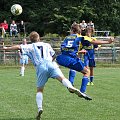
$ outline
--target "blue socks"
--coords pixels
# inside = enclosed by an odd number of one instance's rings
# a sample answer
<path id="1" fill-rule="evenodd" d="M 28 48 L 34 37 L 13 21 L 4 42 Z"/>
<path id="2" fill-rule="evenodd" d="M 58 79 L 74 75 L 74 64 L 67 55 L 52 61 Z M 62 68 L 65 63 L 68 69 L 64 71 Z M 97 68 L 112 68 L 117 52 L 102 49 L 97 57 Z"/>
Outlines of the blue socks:
<path id="1" fill-rule="evenodd" d="M 82 82 L 81 86 L 80 91 L 84 93 L 85 92 L 86 92 L 87 85 L 89 81 L 88 77 L 85 76 L 82 78 Z M 74 83 L 74 77 L 75 79 L 76 71 L 71 69 L 70 68 L 69 75 L 69 80 L 73 86 Z M 92 75 L 90 78 L 90 82 L 92 82 L 94 77 Z"/>
<path id="2" fill-rule="evenodd" d="M 73 86 L 74 83 L 74 79 L 76 74 L 76 71 L 71 69 L 70 68 L 69 75 L 69 80 Z"/>
<path id="3" fill-rule="evenodd" d="M 93 81 L 94 76 L 90 76 L 90 82 L 94 82 Z"/>
<path id="4" fill-rule="evenodd" d="M 81 85 L 80 91 L 84 93 L 86 90 L 87 84 L 89 81 L 88 77 L 86 77 L 84 76 L 82 80 L 82 84 Z"/>

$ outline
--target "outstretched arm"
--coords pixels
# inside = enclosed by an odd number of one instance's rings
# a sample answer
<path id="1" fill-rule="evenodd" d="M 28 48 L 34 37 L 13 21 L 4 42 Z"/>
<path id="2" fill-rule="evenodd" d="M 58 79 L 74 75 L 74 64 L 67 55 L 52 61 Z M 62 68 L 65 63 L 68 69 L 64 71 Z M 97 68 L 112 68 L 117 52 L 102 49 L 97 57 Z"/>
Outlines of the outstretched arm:
<path id="1" fill-rule="evenodd" d="M 20 45 L 13 45 L 15 46 L 7 47 L 0 48 L 2 50 L 21 50 L 21 49 Z"/>
<path id="2" fill-rule="evenodd" d="M 109 40 L 105 41 L 99 40 L 95 40 L 93 39 L 94 40 L 90 42 L 93 44 L 99 45 L 102 44 L 112 44 L 110 43 L 114 42 L 114 38 L 112 36 Z"/>

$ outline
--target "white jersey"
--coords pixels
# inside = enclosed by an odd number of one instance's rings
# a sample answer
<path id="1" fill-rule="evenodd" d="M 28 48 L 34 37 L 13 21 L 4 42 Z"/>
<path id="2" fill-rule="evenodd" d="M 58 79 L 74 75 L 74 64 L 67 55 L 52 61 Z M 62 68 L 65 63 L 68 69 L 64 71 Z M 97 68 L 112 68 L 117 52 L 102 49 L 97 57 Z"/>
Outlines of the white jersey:
<path id="1" fill-rule="evenodd" d="M 27 44 L 22 44 L 20 45 L 23 50 L 22 51 L 18 50 L 21 54 L 22 55 L 26 55 L 26 52 L 24 50 Z"/>
<path id="2" fill-rule="evenodd" d="M 36 66 L 40 64 L 45 60 L 50 61 L 52 61 L 52 57 L 55 53 L 55 52 L 50 45 L 50 44 L 42 42 L 38 42 L 34 43 L 25 45 L 21 45 L 22 53 L 28 55 L 28 56 L 31 60 L 35 67 Z"/>

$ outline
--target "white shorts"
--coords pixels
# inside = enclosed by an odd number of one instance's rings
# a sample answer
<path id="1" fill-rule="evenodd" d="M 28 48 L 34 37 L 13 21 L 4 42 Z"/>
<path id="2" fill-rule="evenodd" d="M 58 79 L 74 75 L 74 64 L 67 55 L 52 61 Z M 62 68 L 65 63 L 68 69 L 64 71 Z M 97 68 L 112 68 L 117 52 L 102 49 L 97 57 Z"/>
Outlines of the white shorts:
<path id="1" fill-rule="evenodd" d="M 27 55 L 23 55 L 21 59 L 20 57 L 20 64 L 28 64 L 28 56 Z"/>
<path id="2" fill-rule="evenodd" d="M 44 62 L 36 67 L 37 81 L 37 87 L 44 87 L 46 82 L 47 82 L 49 78 L 54 78 L 61 77 L 65 76 L 63 74 L 56 63 L 54 62 L 48 61 L 44 61 Z"/>

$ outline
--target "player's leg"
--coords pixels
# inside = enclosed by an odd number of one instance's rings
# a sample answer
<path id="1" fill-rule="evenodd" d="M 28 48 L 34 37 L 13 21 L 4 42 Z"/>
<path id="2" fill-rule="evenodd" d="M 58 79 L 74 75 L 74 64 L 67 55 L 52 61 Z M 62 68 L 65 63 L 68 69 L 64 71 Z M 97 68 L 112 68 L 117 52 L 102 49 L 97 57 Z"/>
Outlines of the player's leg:
<path id="1" fill-rule="evenodd" d="M 46 63 L 44 63 L 38 66 L 36 66 L 37 81 L 36 85 L 37 85 L 36 101 L 37 105 L 38 111 L 36 118 L 38 120 L 40 120 L 42 112 L 43 112 L 43 105 L 42 107 L 43 99 L 43 90 L 45 85 L 48 80 L 48 76 L 47 71 L 48 69 L 46 67 Z"/>
<path id="2" fill-rule="evenodd" d="M 22 58 L 20 58 L 20 66 L 21 64 L 20 71 L 20 75 L 23 76 L 24 76 L 25 66 L 26 62 L 25 64 L 25 60 L 22 56 Z"/>
<path id="3" fill-rule="evenodd" d="M 94 76 L 94 67 L 90 67 L 90 85 L 95 85 L 93 84 Z"/>
<path id="4" fill-rule="evenodd" d="M 89 78 L 88 78 L 90 74 L 90 72 L 88 68 L 84 67 L 84 69 L 80 72 L 83 73 L 82 83 L 81 84 L 80 91 L 84 93 L 85 92 L 86 92 L 87 87 L 89 80 Z"/>
<path id="5" fill-rule="evenodd" d="M 23 72 L 23 76 L 25 74 L 25 68 L 28 63 L 28 56 L 26 56 L 28 55 L 24 56 L 24 60 L 23 61 L 24 67 L 22 68 L 24 71 Z"/>
<path id="6" fill-rule="evenodd" d="M 88 54 L 85 54 L 84 57 L 84 64 L 87 69 L 89 69 L 89 58 Z M 90 81 L 88 81 L 87 85 L 89 86 L 90 85 Z M 83 74 L 84 74 L 84 73 L 83 72 Z M 84 81 L 84 80 L 83 79 L 83 81 Z"/>
<path id="7" fill-rule="evenodd" d="M 25 69 L 24 64 L 21 64 L 20 73 L 21 76 L 24 76 L 24 73 Z"/>
<path id="8" fill-rule="evenodd" d="M 69 81 L 70 81 L 73 86 L 74 84 L 74 79 L 76 75 L 76 71 L 71 69 L 70 68 L 69 75 Z"/>
<path id="9" fill-rule="evenodd" d="M 82 73 L 83 73 L 82 83 L 80 89 L 80 91 L 84 93 L 86 90 L 87 84 L 89 81 L 88 76 L 89 78 L 90 71 L 89 73 L 89 69 L 87 69 L 82 61 L 78 58 L 75 59 L 74 58 L 72 62 L 69 66 L 70 68 Z"/>
<path id="10" fill-rule="evenodd" d="M 44 87 L 39 88 L 41 87 L 37 87 L 36 100 L 37 105 L 38 109 L 38 114 L 37 112 L 36 120 L 40 120 L 42 112 L 43 112 L 42 104 L 43 102 L 43 91 Z"/>
<path id="11" fill-rule="evenodd" d="M 96 65 L 96 64 L 94 59 L 90 59 L 89 65 L 90 69 L 90 85 L 95 85 L 93 84 L 94 76 L 94 68 Z"/>
<path id="12" fill-rule="evenodd" d="M 59 57 L 58 55 L 56 59 L 59 65 L 60 63 L 60 65 L 64 66 L 77 71 L 80 72 L 84 69 L 84 63 L 78 58 L 73 58 L 69 56 L 63 55 L 59 55 Z M 87 80 L 89 79 L 87 78 L 86 78 Z M 64 59 L 63 60 L 63 58 L 64 58 Z M 84 77 L 84 79 L 85 79 L 85 78 Z M 84 88 L 85 88 L 85 87 L 84 86 Z M 85 91 L 85 90 L 84 89 L 84 91 Z"/>
<path id="13" fill-rule="evenodd" d="M 69 89 L 69 88 L 73 89 L 71 88 L 75 89 L 74 88 L 69 80 L 65 78 L 61 70 L 60 70 L 58 65 L 54 62 L 50 63 L 49 64 L 49 71 L 50 77 L 58 79 L 63 85 Z"/>
<path id="14" fill-rule="evenodd" d="M 79 95 L 77 96 L 83 98 L 87 100 L 92 100 L 92 98 L 85 94 L 81 92 L 77 89 L 71 85 L 70 81 L 64 77 L 60 76 L 55 79 L 57 79 L 61 82 L 62 82 L 63 85 L 68 88 L 69 92 L 76 93 L 74 94 Z"/>
<path id="15" fill-rule="evenodd" d="M 87 100 L 92 100 L 90 97 L 85 94 L 80 92 L 79 90 L 72 86 L 72 85 L 69 80 L 65 78 L 63 74 L 59 68 L 60 67 L 55 67 L 53 70 L 53 67 L 50 71 L 51 74 L 49 75 L 53 78 L 56 78 L 58 80 L 66 87 L 67 87 L 70 92 L 74 93 L 80 97 L 85 98 Z M 54 64 L 54 66 L 55 66 L 55 65 Z"/>

